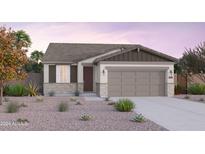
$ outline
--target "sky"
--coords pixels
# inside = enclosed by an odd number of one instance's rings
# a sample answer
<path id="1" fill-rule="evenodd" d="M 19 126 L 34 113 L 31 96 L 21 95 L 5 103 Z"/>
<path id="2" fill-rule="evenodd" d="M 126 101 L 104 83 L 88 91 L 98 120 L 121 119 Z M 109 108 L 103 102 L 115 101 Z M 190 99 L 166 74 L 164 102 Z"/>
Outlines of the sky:
<path id="1" fill-rule="evenodd" d="M 20 22 L 16 23 L 0 23 L 0 26 L 4 26 L 13 30 L 23 30 L 27 32 L 30 36 L 32 41 L 32 45 L 30 49 L 29 48 L 29 53 L 34 50 L 39 50 L 45 52 L 50 42 L 67 43 L 109 43 L 116 44 L 120 43 L 133 44 L 139 44 L 167 54 L 177 58 L 181 57 L 186 48 L 194 48 L 198 44 L 205 41 L 205 23 L 175 23 L 173 22 L 169 23 L 155 22 L 157 23 L 143 22 L 90 22 L 63 22 L 57 23 L 53 22 L 45 23 Z"/>

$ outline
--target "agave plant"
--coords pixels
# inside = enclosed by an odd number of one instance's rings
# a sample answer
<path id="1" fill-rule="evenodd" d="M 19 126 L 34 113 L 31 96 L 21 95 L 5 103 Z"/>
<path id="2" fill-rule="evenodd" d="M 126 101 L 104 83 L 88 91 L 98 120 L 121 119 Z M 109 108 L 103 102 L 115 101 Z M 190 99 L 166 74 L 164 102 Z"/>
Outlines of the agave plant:
<path id="1" fill-rule="evenodd" d="M 135 122 L 139 122 L 140 123 L 145 121 L 145 119 L 143 115 L 142 114 L 138 114 L 134 116 L 131 120 L 131 121 Z"/>
<path id="2" fill-rule="evenodd" d="M 88 121 L 92 119 L 93 117 L 92 116 L 87 114 L 84 114 L 80 116 L 80 120 L 84 121 Z"/>
<path id="3" fill-rule="evenodd" d="M 34 84 L 31 82 L 30 82 L 27 87 L 28 95 L 31 96 L 37 96 L 39 88 L 36 84 Z"/>

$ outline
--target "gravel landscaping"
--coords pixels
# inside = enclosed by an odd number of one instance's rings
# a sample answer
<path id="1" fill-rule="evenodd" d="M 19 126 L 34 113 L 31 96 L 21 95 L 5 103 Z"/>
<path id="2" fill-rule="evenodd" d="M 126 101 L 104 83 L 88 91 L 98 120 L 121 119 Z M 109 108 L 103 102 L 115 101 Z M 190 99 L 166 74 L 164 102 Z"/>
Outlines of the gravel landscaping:
<path id="1" fill-rule="evenodd" d="M 71 102 L 69 97 L 43 97 L 43 102 L 37 102 L 35 97 L 6 97 L 11 101 L 15 101 L 20 104 L 24 103 L 24 107 L 21 107 L 17 113 L 6 113 L 6 107 L 8 104 L 8 102 L 4 102 L 0 107 L 0 130 L 20 130 L 53 131 L 104 131 L 118 131 L 122 130 L 129 131 L 144 131 L 151 130 L 155 131 L 166 130 L 166 129 L 162 127 L 147 119 L 142 123 L 136 123 L 129 120 L 137 114 L 133 112 L 120 112 L 116 111 L 112 105 L 107 105 L 108 102 L 97 100 L 88 100 L 78 96 L 78 100 L 83 104 L 76 105 L 76 102 Z M 68 111 L 64 112 L 58 112 L 58 105 L 62 102 L 68 102 Z M 86 121 L 79 120 L 83 114 L 89 115 L 92 117 L 90 120 Z M 24 120 L 26 122 L 20 122 Z"/>

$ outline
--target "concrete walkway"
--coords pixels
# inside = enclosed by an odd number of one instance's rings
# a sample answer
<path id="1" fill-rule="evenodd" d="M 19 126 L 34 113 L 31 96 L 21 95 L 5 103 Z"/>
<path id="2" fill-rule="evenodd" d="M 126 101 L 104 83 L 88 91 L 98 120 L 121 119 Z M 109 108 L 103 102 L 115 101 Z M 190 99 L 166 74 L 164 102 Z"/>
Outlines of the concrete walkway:
<path id="1" fill-rule="evenodd" d="M 133 100 L 136 104 L 136 109 L 134 110 L 138 113 L 142 113 L 145 117 L 166 128 L 169 130 L 184 131 L 201 130 L 205 131 L 205 104 L 182 99 L 173 98 L 165 97 L 130 97 L 129 99 Z M 116 100 L 120 98 L 112 98 Z"/>

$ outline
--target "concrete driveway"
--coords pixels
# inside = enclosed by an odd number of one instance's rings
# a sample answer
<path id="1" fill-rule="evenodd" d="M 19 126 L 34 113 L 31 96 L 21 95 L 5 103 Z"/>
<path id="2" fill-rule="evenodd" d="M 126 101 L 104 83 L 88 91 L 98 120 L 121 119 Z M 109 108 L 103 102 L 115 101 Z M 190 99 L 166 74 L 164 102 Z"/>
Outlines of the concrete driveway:
<path id="1" fill-rule="evenodd" d="M 128 98 L 132 100 L 136 103 L 136 107 L 135 111 L 138 113 L 142 113 L 145 117 L 166 128 L 169 130 L 184 131 L 189 131 L 196 130 L 194 131 L 203 130 L 205 131 L 205 104 L 191 101 L 187 100 L 174 98 L 166 97 L 130 97 Z M 116 100 L 120 98 L 112 98 Z"/>

